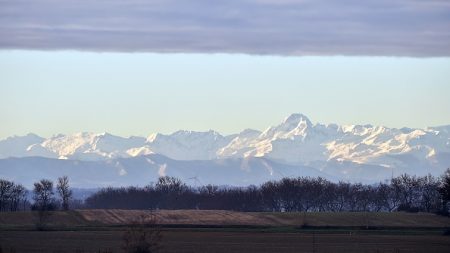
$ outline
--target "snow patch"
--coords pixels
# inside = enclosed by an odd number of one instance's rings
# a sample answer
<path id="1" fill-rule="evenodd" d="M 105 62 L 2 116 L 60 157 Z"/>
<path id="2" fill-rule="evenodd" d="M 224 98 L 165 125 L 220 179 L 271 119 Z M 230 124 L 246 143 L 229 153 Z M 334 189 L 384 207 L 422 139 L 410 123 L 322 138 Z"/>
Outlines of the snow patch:
<path id="1" fill-rule="evenodd" d="M 166 176 L 167 164 L 165 163 L 161 165 L 160 165 L 158 170 L 158 174 L 161 178 L 162 177 Z"/>

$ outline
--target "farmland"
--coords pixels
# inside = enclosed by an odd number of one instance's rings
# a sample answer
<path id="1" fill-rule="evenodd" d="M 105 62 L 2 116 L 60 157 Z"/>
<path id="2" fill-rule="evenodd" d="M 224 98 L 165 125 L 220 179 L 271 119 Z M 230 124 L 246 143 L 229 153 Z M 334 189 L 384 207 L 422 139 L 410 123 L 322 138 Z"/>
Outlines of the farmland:
<path id="1" fill-rule="evenodd" d="M 187 210 L 141 211 L 133 210 L 81 210 L 65 212 L 54 212 L 49 219 L 47 231 L 35 231 L 36 214 L 31 212 L 0 213 L 0 243 L 5 253 L 12 249 L 18 252 L 122 252 L 122 236 L 128 225 L 137 217 L 155 217 L 162 230 L 161 252 L 447 252 L 450 248 L 450 237 L 441 234 L 450 226 L 450 218 L 422 213 L 251 213 L 233 212 L 229 211 Z"/>

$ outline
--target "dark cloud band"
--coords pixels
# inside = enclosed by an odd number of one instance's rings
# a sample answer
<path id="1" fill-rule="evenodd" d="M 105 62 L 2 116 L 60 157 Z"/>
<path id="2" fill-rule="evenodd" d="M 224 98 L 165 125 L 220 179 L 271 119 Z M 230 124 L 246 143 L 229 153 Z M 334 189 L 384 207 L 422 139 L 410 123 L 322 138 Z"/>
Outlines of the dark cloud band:
<path id="1" fill-rule="evenodd" d="M 72 0 L 0 0 L 0 49 L 34 49 L 49 50 L 68 49 L 98 51 L 137 51 L 160 52 L 237 53 L 291 55 L 368 55 L 429 57 L 430 56 L 450 56 L 450 2 L 446 0 L 364 0 L 230 0 L 222 1 L 200 0 L 156 0 L 152 1 L 136 0 L 102 0 L 94 1 Z"/>

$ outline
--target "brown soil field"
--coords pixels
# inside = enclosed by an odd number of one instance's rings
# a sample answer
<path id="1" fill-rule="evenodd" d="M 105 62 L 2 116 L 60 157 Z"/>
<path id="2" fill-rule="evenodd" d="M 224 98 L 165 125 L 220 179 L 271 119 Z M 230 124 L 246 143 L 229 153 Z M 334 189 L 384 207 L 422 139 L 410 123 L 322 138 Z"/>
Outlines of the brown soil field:
<path id="1" fill-rule="evenodd" d="M 38 212 L 0 212 L 0 228 L 15 226 L 34 226 L 38 219 Z M 77 211 L 71 211 L 63 212 L 56 211 L 58 212 L 49 212 L 49 216 L 48 221 L 49 225 L 60 226 L 72 226 L 89 225 L 88 221 Z"/>
<path id="2" fill-rule="evenodd" d="M 93 252 L 105 253 L 122 252 L 123 234 L 129 224 L 141 216 L 156 217 L 163 235 L 161 252 L 204 252 L 208 253 L 237 252 L 318 252 L 371 252 L 375 253 L 422 252 L 431 253 L 450 252 L 450 236 L 443 236 L 443 230 L 450 228 L 450 218 L 426 213 L 247 213 L 211 210 L 168 210 L 152 211 L 130 210 L 78 210 L 66 212 L 52 212 L 47 223 L 46 231 L 36 231 L 37 214 L 32 212 L 0 213 L 0 252 L 44 252 L 59 253 L 72 252 L 76 253 Z"/>
<path id="3" fill-rule="evenodd" d="M 93 221 L 105 224 L 129 224 L 138 217 L 149 217 L 154 216 L 159 224 L 172 224 L 189 225 L 193 224 L 198 225 L 275 225 L 277 224 L 254 213 L 247 213 L 217 210 L 166 210 L 156 211 L 134 210 L 82 210 L 78 213 L 88 221 L 94 222 Z"/>
<path id="4" fill-rule="evenodd" d="M 240 232 L 220 232 L 167 230 L 162 233 L 161 250 L 157 252 L 180 252 L 184 253 L 191 252 L 219 253 L 232 252 L 250 253 L 255 252 L 288 252 L 314 252 L 318 253 L 335 252 L 358 253 L 362 252 L 387 253 L 409 252 L 418 253 L 445 253 L 450 251 L 450 238 L 446 236 L 439 236 L 415 235 L 411 236 L 391 235 L 367 235 L 280 233 Z M 60 253 L 71 252 L 77 253 L 92 252 L 123 252 L 121 248 L 123 232 L 119 231 L 40 231 L 0 231 L 0 243 L 3 248 L 3 252 L 39 252 L 56 252 Z"/>
<path id="5" fill-rule="evenodd" d="M 96 222 L 106 224 L 128 224 L 140 216 L 149 217 L 153 215 L 159 224 L 226 225 L 249 225 L 272 226 L 295 226 L 340 227 L 362 227 L 366 226 L 375 227 L 450 227 L 450 218 L 427 213 L 337 213 L 266 213 L 238 212 L 218 210 L 167 210 L 159 211 L 125 210 L 80 210 L 79 213 L 83 218 L 90 222 Z"/>
<path id="6" fill-rule="evenodd" d="M 218 210 L 161 210 L 157 211 L 135 210 L 95 210 L 80 210 L 65 212 L 58 211 L 51 214 L 48 221 L 49 225 L 60 226 L 70 226 L 126 225 L 131 223 L 141 216 L 146 217 L 155 217 L 159 224 L 172 225 L 206 225 L 229 226 L 237 225 L 260 226 L 299 226 L 322 227 L 380 227 L 387 228 L 391 227 L 408 228 L 443 228 L 450 227 L 450 218 L 428 213 L 406 213 L 402 212 L 394 213 L 292 213 L 237 212 Z M 0 228 L 5 228 L 13 226 L 32 226 L 36 223 L 37 217 L 37 212 L 7 212 L 5 213 L 0 213 Z"/>

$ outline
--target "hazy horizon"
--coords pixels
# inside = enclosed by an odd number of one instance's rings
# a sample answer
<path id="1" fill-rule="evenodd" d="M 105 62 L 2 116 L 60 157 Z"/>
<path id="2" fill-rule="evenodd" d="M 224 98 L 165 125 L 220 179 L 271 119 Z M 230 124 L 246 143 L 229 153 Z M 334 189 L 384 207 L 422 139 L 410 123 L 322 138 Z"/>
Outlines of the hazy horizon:
<path id="1" fill-rule="evenodd" d="M 254 128 L 246 127 L 239 130 L 235 132 L 222 132 L 215 129 L 203 129 L 199 130 L 193 129 L 180 129 L 169 132 L 160 131 L 154 132 L 150 132 L 146 134 L 129 134 L 123 135 L 113 132 L 105 130 L 106 131 L 88 131 L 86 130 L 74 132 L 61 132 L 53 133 L 49 135 L 40 134 L 32 131 L 21 134 L 14 134 L 3 137 L 5 138 L 0 138 L 0 140 L 4 140 L 10 137 L 18 137 L 27 135 L 32 134 L 45 138 L 51 138 L 60 135 L 70 135 L 82 133 L 103 134 L 109 134 L 126 138 L 131 137 L 142 137 L 146 138 L 153 134 L 159 133 L 160 134 L 170 135 L 175 133 L 179 131 L 200 132 L 206 132 L 213 131 L 218 133 L 224 136 L 237 134 L 246 130 L 256 130 L 262 132 L 276 125 L 281 123 L 288 115 L 286 117 L 282 118 L 268 126 L 261 128 Z M 423 129 L 450 126 L 450 124 L 432 125 L 424 127 L 413 127 L 407 126 L 397 127 L 393 127 L 385 125 L 380 125 L 368 123 L 356 123 L 340 124 L 333 122 L 318 122 L 312 121 L 313 124 L 322 124 L 326 125 L 335 124 L 339 126 L 346 126 L 355 125 L 379 127 L 385 127 L 393 129 L 411 128 L 414 129 Z M 303 114 L 301 113 L 293 113 L 289 115 L 296 114 Z M 306 116 L 310 119 L 309 115 L 304 115 Z"/>

